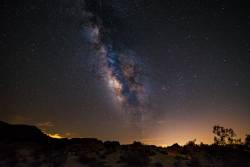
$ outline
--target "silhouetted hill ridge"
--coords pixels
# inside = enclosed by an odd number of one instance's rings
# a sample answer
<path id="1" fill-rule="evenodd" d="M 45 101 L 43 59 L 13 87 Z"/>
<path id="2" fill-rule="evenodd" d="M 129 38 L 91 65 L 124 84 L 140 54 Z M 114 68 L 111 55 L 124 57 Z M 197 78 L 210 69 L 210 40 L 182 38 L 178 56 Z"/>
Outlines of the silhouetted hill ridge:
<path id="1" fill-rule="evenodd" d="M 214 144 L 210 145 L 203 144 L 197 145 L 193 141 L 183 146 L 178 145 L 177 143 L 168 147 L 160 147 L 152 145 L 148 145 L 138 142 L 134 142 L 133 144 L 121 145 L 116 141 L 103 141 L 93 138 L 75 138 L 69 139 L 65 138 L 61 139 L 56 139 L 49 137 L 36 127 L 28 125 L 13 125 L 0 121 L 0 166 L 8 167 L 15 166 L 61 166 L 70 167 L 74 166 L 91 167 L 233 167 L 237 166 L 242 167 L 246 167 L 250 166 L 250 150 L 248 146 L 242 144 L 226 145 L 218 145 Z"/>
<path id="2" fill-rule="evenodd" d="M 15 124 L 9 124 L 2 121 L 0 121 L 0 141 L 8 141 L 6 142 L 17 141 L 21 142 L 24 141 L 30 141 L 39 142 L 46 141 L 48 138 L 48 136 L 41 131 L 41 130 L 34 126 L 29 125 Z"/>

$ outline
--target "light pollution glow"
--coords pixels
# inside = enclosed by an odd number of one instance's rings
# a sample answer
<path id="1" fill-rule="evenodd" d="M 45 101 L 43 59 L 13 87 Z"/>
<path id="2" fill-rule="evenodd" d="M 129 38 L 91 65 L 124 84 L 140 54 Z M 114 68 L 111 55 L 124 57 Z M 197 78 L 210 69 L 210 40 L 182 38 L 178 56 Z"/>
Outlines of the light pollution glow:
<path id="1" fill-rule="evenodd" d="M 66 137 L 64 137 L 59 134 L 55 133 L 56 134 L 51 134 L 47 133 L 46 135 L 47 135 L 52 138 L 60 139 L 64 138 Z"/>

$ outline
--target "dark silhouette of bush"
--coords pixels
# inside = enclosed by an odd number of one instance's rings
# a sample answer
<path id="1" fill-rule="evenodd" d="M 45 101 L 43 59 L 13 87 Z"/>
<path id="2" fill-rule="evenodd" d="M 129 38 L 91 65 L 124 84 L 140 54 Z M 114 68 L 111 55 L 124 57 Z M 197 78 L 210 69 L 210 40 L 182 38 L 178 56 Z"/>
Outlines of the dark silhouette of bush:
<path id="1" fill-rule="evenodd" d="M 192 154 L 197 151 L 198 151 L 199 148 L 198 145 L 195 144 L 196 140 L 195 138 L 194 140 L 188 141 L 187 144 L 184 145 L 181 152 L 183 154 L 187 154 L 185 155 L 189 154 Z"/>
<path id="2" fill-rule="evenodd" d="M 181 166 L 181 161 L 177 160 L 179 161 L 175 161 L 174 163 L 174 167 L 181 167 L 182 165 Z"/>
<path id="3" fill-rule="evenodd" d="M 99 151 L 104 149 L 104 147 L 103 142 L 97 139 L 93 138 L 74 138 L 69 140 L 69 145 L 71 146 L 69 150 L 72 152 L 79 152 L 77 151 L 81 150 L 86 153 L 99 152 Z M 84 148 L 84 150 L 81 149 Z"/>
<path id="4" fill-rule="evenodd" d="M 135 142 L 137 141 L 133 142 L 133 144 L 129 145 L 126 147 L 125 146 L 125 150 L 130 150 L 135 152 L 139 152 L 142 153 L 147 156 L 151 156 L 155 155 L 154 149 L 152 149 L 152 146 L 144 145 L 140 142 Z M 158 148 L 157 151 L 158 151 L 162 150 Z"/>
<path id="5" fill-rule="evenodd" d="M 177 143 L 174 144 L 168 147 L 167 148 L 168 151 L 174 151 L 178 152 L 183 148 Z"/>
<path id="6" fill-rule="evenodd" d="M 173 165 L 175 166 L 173 167 L 182 167 L 182 163 L 181 162 L 182 158 L 178 156 L 176 156 L 175 159 L 175 161 Z"/>
<path id="7" fill-rule="evenodd" d="M 135 141 L 130 145 L 134 148 L 139 148 L 143 147 L 143 144 L 141 142 Z"/>
<path id="8" fill-rule="evenodd" d="M 91 161 L 95 161 L 95 158 L 91 158 L 86 156 L 87 155 L 80 155 L 78 160 L 80 160 L 78 161 L 84 164 L 87 164 L 91 162 Z"/>
<path id="9" fill-rule="evenodd" d="M 118 150 L 119 148 L 120 150 L 120 143 L 116 141 L 105 141 L 104 144 L 104 146 L 106 150 L 106 154 L 110 154 Z"/>
<path id="10" fill-rule="evenodd" d="M 250 147 L 250 135 L 246 135 L 245 142 L 244 144 L 249 147 Z"/>
<path id="11" fill-rule="evenodd" d="M 142 143 L 138 142 L 134 142 L 132 145 L 126 148 L 120 157 L 120 162 L 126 163 L 125 164 L 129 167 L 141 167 L 148 166 L 148 165 L 150 161 L 149 157 L 147 153 L 148 153 L 145 148 L 147 148 L 142 145 Z"/>
<path id="12" fill-rule="evenodd" d="M 129 167 L 134 167 L 143 166 L 147 166 L 149 164 L 150 160 L 148 156 L 143 153 L 138 151 L 134 151 L 130 150 L 131 151 L 125 151 L 120 157 L 120 162 L 126 163 L 125 164 Z"/>
<path id="13" fill-rule="evenodd" d="M 156 167 L 163 167 L 163 165 L 159 162 L 157 162 L 153 165 Z"/>
<path id="14" fill-rule="evenodd" d="M 84 154 L 82 154 L 81 156 L 80 154 L 78 161 L 83 164 L 88 165 L 90 167 L 109 167 L 104 164 L 105 162 L 94 157 L 89 157 Z"/>
<path id="15" fill-rule="evenodd" d="M 202 167 L 200 162 L 198 158 L 193 158 L 187 163 L 189 167 Z"/>

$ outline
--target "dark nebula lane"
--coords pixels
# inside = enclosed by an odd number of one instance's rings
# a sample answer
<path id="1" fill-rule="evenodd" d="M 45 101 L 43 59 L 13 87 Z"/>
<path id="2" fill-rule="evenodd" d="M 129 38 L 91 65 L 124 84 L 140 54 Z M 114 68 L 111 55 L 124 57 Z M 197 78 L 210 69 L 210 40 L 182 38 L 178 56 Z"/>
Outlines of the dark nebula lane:
<path id="1" fill-rule="evenodd" d="M 142 119 L 142 115 L 145 110 L 142 106 L 146 103 L 145 101 L 146 97 L 143 76 L 143 72 L 139 71 L 143 67 L 138 67 L 140 64 L 137 59 L 138 55 L 132 53 L 132 51 L 116 49 L 113 44 L 111 37 L 107 37 L 110 39 L 102 39 L 105 35 L 102 34 L 105 28 L 104 26 L 94 22 L 88 21 L 84 22 L 91 22 L 83 26 L 86 39 L 90 42 L 97 51 L 95 57 L 97 61 L 98 67 L 103 78 L 105 83 L 112 92 L 113 96 L 117 99 L 117 103 L 121 105 L 122 110 L 131 116 L 136 117 L 135 120 L 139 121 Z M 89 20 L 99 20 L 95 19 L 87 18 Z M 93 17 L 99 17 L 97 16 L 90 16 Z M 108 40 L 110 42 L 104 42 Z"/>

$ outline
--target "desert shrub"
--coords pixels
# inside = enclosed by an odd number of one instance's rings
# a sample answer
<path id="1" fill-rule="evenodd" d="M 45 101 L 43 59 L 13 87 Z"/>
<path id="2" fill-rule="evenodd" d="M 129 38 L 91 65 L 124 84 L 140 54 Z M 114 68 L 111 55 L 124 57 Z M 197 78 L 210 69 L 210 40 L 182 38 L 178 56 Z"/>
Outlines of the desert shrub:
<path id="1" fill-rule="evenodd" d="M 201 166 L 200 162 L 198 158 L 193 158 L 188 162 L 188 166 L 191 167 L 201 167 Z"/>
<path id="2" fill-rule="evenodd" d="M 126 164 L 127 166 L 131 167 L 135 167 L 142 166 L 140 167 L 147 166 L 149 164 L 150 160 L 149 158 L 145 153 L 133 150 L 129 150 L 131 151 L 125 151 L 120 157 L 120 162 L 122 162 Z"/>
<path id="3" fill-rule="evenodd" d="M 80 162 L 84 164 L 88 164 L 92 162 L 96 161 L 96 158 L 90 157 L 84 154 L 81 154 L 78 159 L 79 161 Z"/>
<path id="4" fill-rule="evenodd" d="M 165 148 L 158 148 L 157 150 L 159 153 L 167 155 L 168 153 L 167 149 Z M 153 154 L 154 155 L 155 155 L 154 151 Z"/>
<path id="5" fill-rule="evenodd" d="M 174 163 L 174 167 L 182 167 L 181 160 L 180 158 L 176 158 L 176 161 Z"/>
<path id="6" fill-rule="evenodd" d="M 105 143 L 104 141 L 104 146 L 106 150 L 106 154 L 110 154 L 117 151 L 120 147 L 120 143 L 115 141 L 106 141 Z"/>
<path id="7" fill-rule="evenodd" d="M 95 156 L 92 155 L 92 156 L 87 155 L 83 153 L 79 156 L 78 160 L 80 163 L 88 165 L 90 167 L 107 167 L 109 166 L 105 165 L 105 162 L 99 158 L 98 157 L 97 155 Z"/>
<path id="8" fill-rule="evenodd" d="M 159 162 L 157 162 L 153 165 L 156 167 L 163 167 L 163 165 Z"/>
<path id="9" fill-rule="evenodd" d="M 156 154 L 153 148 L 152 147 L 152 146 L 143 145 L 143 144 L 139 142 L 135 142 L 129 146 L 128 149 L 132 151 L 139 152 L 142 154 L 144 154 L 146 156 L 152 156 Z M 160 151 L 159 148 L 158 151 Z"/>
<path id="10" fill-rule="evenodd" d="M 185 145 L 184 145 L 182 150 L 181 153 L 186 154 L 192 154 L 197 151 L 198 151 L 198 146 L 195 144 L 196 140 L 195 138 L 194 140 L 190 141 Z"/>
<path id="11" fill-rule="evenodd" d="M 248 146 L 250 146 L 250 135 L 246 135 L 245 141 L 245 145 Z"/>
<path id="12" fill-rule="evenodd" d="M 94 161 L 90 163 L 89 166 L 90 167 L 111 167 L 106 165 L 105 165 L 103 161 Z"/>
<path id="13" fill-rule="evenodd" d="M 167 148 L 168 151 L 180 152 L 182 148 L 178 143 L 176 143 L 168 147 Z"/>
<path id="14" fill-rule="evenodd" d="M 136 141 L 135 140 L 131 146 L 136 147 L 140 147 L 144 145 L 140 142 Z"/>

